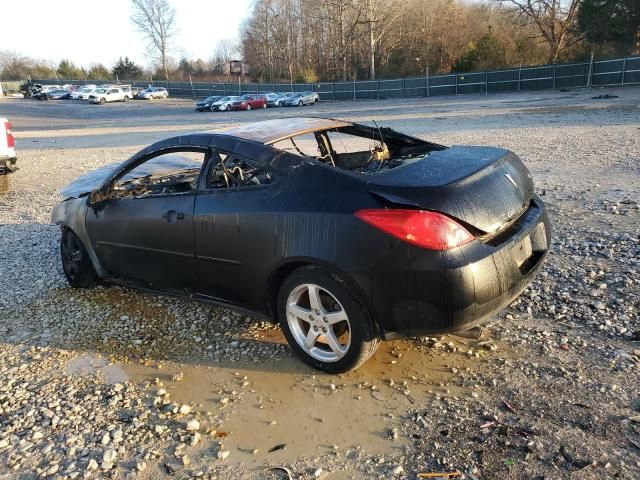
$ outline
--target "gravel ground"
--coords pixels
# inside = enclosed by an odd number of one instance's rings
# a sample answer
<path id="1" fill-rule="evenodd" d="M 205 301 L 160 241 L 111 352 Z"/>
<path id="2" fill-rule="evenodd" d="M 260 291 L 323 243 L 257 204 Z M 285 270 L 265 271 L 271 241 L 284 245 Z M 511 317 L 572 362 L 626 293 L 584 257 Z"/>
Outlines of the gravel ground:
<path id="1" fill-rule="evenodd" d="M 181 100 L 91 106 L 70 102 L 0 101 L 0 116 L 8 116 L 14 125 L 21 171 L 0 179 L 0 337 L 0 478 L 179 478 L 264 479 L 289 478 L 414 478 L 421 472 L 457 472 L 469 479 L 639 478 L 640 464 L 640 209 L 640 87 L 620 89 L 371 102 L 342 102 L 305 108 L 217 114 L 193 112 L 191 104 Z M 116 287 L 71 290 L 64 281 L 58 255 L 59 230 L 49 223 L 50 209 L 59 200 L 56 190 L 78 175 L 102 165 L 122 160 L 150 142 L 181 132 L 222 128 L 242 122 L 304 114 L 377 122 L 443 144 L 503 145 L 519 154 L 532 171 L 538 192 L 549 206 L 555 237 L 546 266 L 520 298 L 486 326 L 461 335 L 388 342 L 360 371 L 334 377 L 315 373 L 293 358 L 277 327 L 224 309 Z M 603 92 L 619 96 L 599 101 L 590 97 Z"/>

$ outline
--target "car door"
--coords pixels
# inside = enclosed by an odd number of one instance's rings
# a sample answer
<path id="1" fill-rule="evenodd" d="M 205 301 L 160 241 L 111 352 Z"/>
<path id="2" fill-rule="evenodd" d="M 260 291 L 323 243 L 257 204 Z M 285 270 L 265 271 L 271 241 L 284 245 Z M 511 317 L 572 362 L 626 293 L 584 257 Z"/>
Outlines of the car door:
<path id="1" fill-rule="evenodd" d="M 88 234 L 102 265 L 110 275 L 145 283 L 155 287 L 174 289 L 194 289 L 197 279 L 194 251 L 194 235 L 193 212 L 197 184 L 206 154 L 206 149 L 179 147 L 150 154 L 136 167 L 114 181 L 107 198 L 88 210 L 86 221 Z"/>
<path id="2" fill-rule="evenodd" d="M 195 225 L 195 245 L 198 274 L 198 293 L 209 297 L 252 309 L 259 309 L 264 305 L 265 279 L 275 256 L 275 215 L 272 206 L 279 193 L 278 184 L 281 180 L 281 173 L 242 156 L 220 150 L 212 152 L 205 174 L 201 180 L 201 188 L 196 197 L 194 213 Z M 222 161 L 228 171 L 233 171 L 236 178 L 226 178 L 221 166 Z"/>

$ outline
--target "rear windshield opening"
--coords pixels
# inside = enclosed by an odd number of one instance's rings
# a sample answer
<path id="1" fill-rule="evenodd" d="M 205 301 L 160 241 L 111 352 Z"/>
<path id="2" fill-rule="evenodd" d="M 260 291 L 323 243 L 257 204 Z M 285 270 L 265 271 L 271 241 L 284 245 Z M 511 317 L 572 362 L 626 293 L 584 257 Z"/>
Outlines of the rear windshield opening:
<path id="1" fill-rule="evenodd" d="M 447 148 L 442 146 L 405 135 L 394 131 L 388 128 L 377 128 L 360 125 L 353 125 L 294 136 L 274 143 L 272 147 L 291 153 L 315 159 L 342 169 L 364 174 L 372 174 L 388 169 L 397 167 L 428 156 L 430 152 Z"/>

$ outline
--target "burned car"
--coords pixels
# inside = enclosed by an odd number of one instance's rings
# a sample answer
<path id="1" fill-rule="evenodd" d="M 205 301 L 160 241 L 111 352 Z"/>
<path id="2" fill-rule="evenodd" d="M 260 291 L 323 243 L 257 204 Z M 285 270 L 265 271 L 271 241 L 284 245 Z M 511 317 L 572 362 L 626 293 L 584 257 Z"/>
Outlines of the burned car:
<path id="1" fill-rule="evenodd" d="M 384 128 L 322 118 L 292 118 L 246 124 L 227 130 L 178 136 L 152 144 L 121 164 L 108 166 L 82 176 L 60 192 L 66 198 L 53 209 L 52 220 L 62 228 L 61 253 L 64 272 L 72 287 L 88 287 L 101 280 L 223 305 L 278 322 L 294 352 L 315 368 L 334 373 L 357 368 L 375 352 L 380 340 L 464 330 L 484 320 L 510 303 L 528 284 L 546 256 L 550 239 L 550 226 L 544 203 L 534 194 L 532 178 L 521 160 L 512 152 L 499 148 L 459 146 L 447 147 Z"/>

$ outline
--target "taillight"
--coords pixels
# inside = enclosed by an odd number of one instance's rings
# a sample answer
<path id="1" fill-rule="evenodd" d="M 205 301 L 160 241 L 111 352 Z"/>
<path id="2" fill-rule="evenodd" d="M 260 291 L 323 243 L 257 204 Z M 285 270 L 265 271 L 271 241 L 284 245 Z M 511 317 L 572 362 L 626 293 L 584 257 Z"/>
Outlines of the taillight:
<path id="1" fill-rule="evenodd" d="M 417 210 L 399 209 L 366 209 L 355 212 L 355 216 L 375 227 L 393 236 L 413 245 L 432 250 L 448 250 L 468 243 L 474 239 L 473 235 L 466 229 L 451 218 L 437 212 Z"/>
<path id="2" fill-rule="evenodd" d="M 15 147 L 15 142 L 11 129 L 11 125 L 9 121 L 5 121 L 4 128 L 5 126 L 6 136 L 7 145 L 10 149 Z"/>

